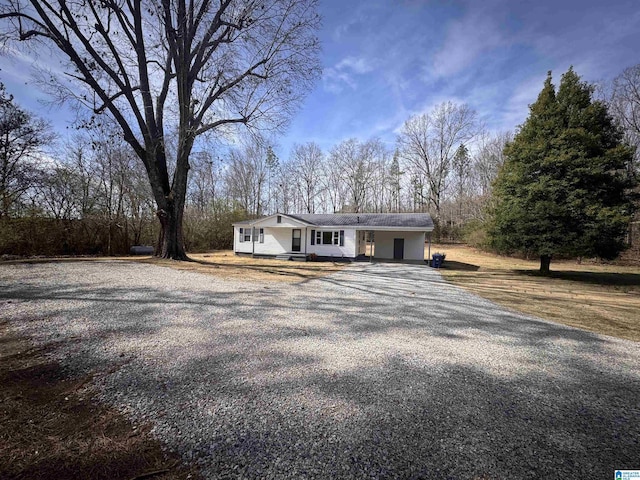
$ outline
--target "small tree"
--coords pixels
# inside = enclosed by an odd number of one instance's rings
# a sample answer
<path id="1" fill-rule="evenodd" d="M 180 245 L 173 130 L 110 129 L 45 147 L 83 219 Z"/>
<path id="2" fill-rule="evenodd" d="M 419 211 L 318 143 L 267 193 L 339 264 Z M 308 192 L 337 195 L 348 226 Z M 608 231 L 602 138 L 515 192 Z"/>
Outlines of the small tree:
<path id="1" fill-rule="evenodd" d="M 624 246 L 624 237 L 633 205 L 629 190 L 631 181 L 624 171 L 633 153 L 630 147 L 622 143 L 622 133 L 615 125 L 604 104 L 592 99 L 593 87 L 583 82 L 572 68 L 562 78 L 557 96 L 553 85 L 550 72 L 536 102 L 530 106 L 530 114 L 513 141 L 505 147 L 505 162 L 499 173 L 494 186 L 493 218 L 489 233 L 492 246 L 503 253 L 519 252 L 541 257 L 540 272 L 549 273 L 552 255 L 616 257 Z"/>

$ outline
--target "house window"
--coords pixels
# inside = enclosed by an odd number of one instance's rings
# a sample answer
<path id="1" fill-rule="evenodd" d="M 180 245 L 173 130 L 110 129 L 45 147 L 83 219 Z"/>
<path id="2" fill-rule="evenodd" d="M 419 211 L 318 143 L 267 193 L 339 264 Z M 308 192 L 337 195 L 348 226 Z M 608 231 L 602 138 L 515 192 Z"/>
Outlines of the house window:
<path id="1" fill-rule="evenodd" d="M 282 219 L 281 215 L 277 215 L 277 222 L 278 224 L 282 223 Z"/>
<path id="2" fill-rule="evenodd" d="M 261 228 L 259 230 L 259 243 L 264 243 L 264 230 L 265 229 Z"/>
<path id="3" fill-rule="evenodd" d="M 311 230 L 310 243 L 311 245 L 315 245 L 316 237 L 316 232 L 315 230 Z"/>
<path id="4" fill-rule="evenodd" d="M 251 242 L 251 229 L 245 228 L 244 231 L 244 242 Z"/>
<path id="5" fill-rule="evenodd" d="M 244 230 L 245 229 L 241 228 L 239 230 L 239 242 L 241 242 L 241 244 L 244 240 Z"/>
<path id="6" fill-rule="evenodd" d="M 320 245 L 337 245 L 344 246 L 344 229 L 339 231 L 315 231 L 315 244 Z M 313 238 L 312 243 L 313 245 Z M 313 230 L 312 233 L 313 236 Z"/>

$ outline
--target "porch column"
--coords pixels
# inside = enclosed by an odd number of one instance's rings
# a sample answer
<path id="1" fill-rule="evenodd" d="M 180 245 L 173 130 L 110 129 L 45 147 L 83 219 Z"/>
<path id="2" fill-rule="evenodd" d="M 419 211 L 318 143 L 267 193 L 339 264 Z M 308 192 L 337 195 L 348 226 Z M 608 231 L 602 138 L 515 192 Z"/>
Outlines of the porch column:
<path id="1" fill-rule="evenodd" d="M 372 263 L 373 253 L 374 242 L 373 237 L 373 231 L 369 231 L 370 239 L 370 263 Z"/>
<path id="2" fill-rule="evenodd" d="M 428 256 L 427 261 L 429 266 L 431 266 L 431 232 L 428 232 Z"/>
<path id="3" fill-rule="evenodd" d="M 255 253 L 255 228 L 256 227 L 252 226 L 251 236 L 252 246 L 252 257 L 254 257 Z"/>

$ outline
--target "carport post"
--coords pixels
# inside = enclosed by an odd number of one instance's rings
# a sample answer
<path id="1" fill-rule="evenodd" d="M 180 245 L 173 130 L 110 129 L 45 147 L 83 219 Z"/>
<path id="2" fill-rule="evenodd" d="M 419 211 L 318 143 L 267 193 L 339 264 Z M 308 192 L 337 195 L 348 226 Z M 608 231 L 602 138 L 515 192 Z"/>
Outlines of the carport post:
<path id="1" fill-rule="evenodd" d="M 373 231 L 369 231 L 370 239 L 370 263 L 372 263 L 373 253 Z"/>

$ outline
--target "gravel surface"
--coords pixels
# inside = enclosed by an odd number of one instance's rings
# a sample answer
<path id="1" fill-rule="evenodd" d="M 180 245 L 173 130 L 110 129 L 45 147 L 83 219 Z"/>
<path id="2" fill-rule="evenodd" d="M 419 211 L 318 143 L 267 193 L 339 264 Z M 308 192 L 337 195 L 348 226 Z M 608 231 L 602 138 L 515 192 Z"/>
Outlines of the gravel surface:
<path id="1" fill-rule="evenodd" d="M 337 274 L 296 285 L 233 281 L 139 263 L 94 262 L 0 265 L 0 319 L 39 343 L 56 343 L 55 355 L 73 372 L 101 372 L 95 377 L 100 399 L 119 408 L 138 422 L 154 424 L 154 434 L 189 462 L 199 464 L 206 478 L 376 478 L 525 479 L 612 478 L 614 469 L 640 469 L 640 344 L 606 337 L 516 314 L 444 282 L 438 273 L 424 266 L 392 264 L 352 264 Z"/>

